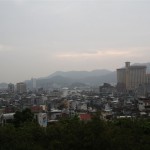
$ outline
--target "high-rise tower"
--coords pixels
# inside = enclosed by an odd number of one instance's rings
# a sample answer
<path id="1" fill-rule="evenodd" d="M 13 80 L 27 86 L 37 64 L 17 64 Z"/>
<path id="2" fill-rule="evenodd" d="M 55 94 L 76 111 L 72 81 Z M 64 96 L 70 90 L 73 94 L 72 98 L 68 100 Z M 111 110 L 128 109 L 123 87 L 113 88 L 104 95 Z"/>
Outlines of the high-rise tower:
<path id="1" fill-rule="evenodd" d="M 126 61 L 125 66 L 124 68 L 117 69 L 117 83 L 121 85 L 125 85 L 123 86 L 127 89 L 126 90 L 130 91 L 128 90 L 133 90 L 139 87 L 139 85 L 141 85 L 145 83 L 146 81 L 146 66 L 139 66 L 141 65 L 133 66 L 135 65 L 131 66 L 130 63 L 131 62 L 127 62 Z"/>

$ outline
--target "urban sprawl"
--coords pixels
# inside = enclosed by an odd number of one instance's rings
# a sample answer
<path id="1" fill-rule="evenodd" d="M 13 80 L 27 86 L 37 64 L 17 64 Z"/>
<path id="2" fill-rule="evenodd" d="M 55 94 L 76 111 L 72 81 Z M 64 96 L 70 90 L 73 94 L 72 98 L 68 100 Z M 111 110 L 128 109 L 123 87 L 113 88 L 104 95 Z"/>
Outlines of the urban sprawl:
<path id="1" fill-rule="evenodd" d="M 50 90 L 40 87 L 40 88 L 36 86 L 36 79 L 32 79 L 32 88 L 28 89 L 25 82 L 20 82 L 15 85 L 10 83 L 7 89 L 1 89 L 0 94 L 0 124 L 4 124 L 9 123 L 14 119 L 14 115 L 16 111 L 21 111 L 27 108 L 31 109 L 32 114 L 33 113 L 36 120 L 41 126 L 45 127 L 49 124 L 57 121 L 62 118 L 69 118 L 77 115 L 80 120 L 87 121 L 91 120 L 93 114 L 100 111 L 100 117 L 105 120 L 112 120 L 116 118 L 146 118 L 150 117 L 150 74 L 147 74 L 146 66 L 136 65 L 130 65 L 130 62 L 126 62 L 124 68 L 117 69 L 117 82 L 115 86 L 109 83 L 105 83 L 97 87 L 93 87 L 87 86 L 71 88 L 66 87 L 60 88 L 54 88 Z"/>

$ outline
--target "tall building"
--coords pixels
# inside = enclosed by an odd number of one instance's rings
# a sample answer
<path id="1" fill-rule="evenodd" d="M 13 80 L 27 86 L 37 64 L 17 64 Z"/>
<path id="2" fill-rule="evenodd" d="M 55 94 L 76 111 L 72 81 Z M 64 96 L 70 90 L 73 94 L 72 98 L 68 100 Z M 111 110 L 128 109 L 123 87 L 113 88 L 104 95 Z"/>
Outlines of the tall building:
<path id="1" fill-rule="evenodd" d="M 17 82 L 16 87 L 17 93 L 26 93 L 27 89 L 26 91 L 26 84 L 22 82 L 18 83 Z"/>
<path id="2" fill-rule="evenodd" d="M 10 83 L 8 85 L 8 92 L 10 93 L 14 93 L 15 89 L 15 88 L 14 84 Z"/>
<path id="3" fill-rule="evenodd" d="M 150 84 L 150 74 L 147 74 L 146 77 L 146 84 Z"/>
<path id="4" fill-rule="evenodd" d="M 137 88 L 141 85 L 145 84 L 146 82 L 146 66 L 132 66 L 131 67 L 130 62 L 126 62 L 125 65 L 125 67 L 123 68 L 117 69 L 117 84 L 122 86 L 123 87 L 128 91 L 133 90 Z"/>

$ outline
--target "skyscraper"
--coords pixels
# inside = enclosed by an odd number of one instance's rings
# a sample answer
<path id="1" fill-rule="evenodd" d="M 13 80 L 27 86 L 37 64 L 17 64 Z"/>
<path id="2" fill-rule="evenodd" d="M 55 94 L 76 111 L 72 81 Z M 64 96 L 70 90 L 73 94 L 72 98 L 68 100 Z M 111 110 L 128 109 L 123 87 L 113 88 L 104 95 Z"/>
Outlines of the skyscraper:
<path id="1" fill-rule="evenodd" d="M 125 65 L 125 67 L 123 68 L 117 69 L 117 83 L 124 86 L 126 90 L 133 90 L 139 87 L 139 85 L 141 85 L 145 84 L 146 80 L 146 66 L 139 66 L 141 65 L 136 66 L 132 66 L 131 67 L 130 62 L 126 62 Z"/>

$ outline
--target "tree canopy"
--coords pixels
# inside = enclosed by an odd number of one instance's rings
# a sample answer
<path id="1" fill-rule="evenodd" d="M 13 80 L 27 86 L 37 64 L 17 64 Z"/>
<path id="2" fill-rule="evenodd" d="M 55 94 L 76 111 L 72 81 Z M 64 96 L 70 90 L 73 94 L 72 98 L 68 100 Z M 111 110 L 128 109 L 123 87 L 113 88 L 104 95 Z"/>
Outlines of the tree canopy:
<path id="1" fill-rule="evenodd" d="M 16 111 L 16 113 L 14 115 L 14 124 L 17 128 L 18 127 L 24 123 L 27 122 L 32 122 L 34 119 L 34 115 L 31 111 L 31 110 L 27 108 L 28 109 L 23 110 L 22 112 L 20 111 Z"/>
<path id="2" fill-rule="evenodd" d="M 0 149 L 3 150 L 45 150 L 45 149 L 50 150 L 150 150 L 150 119 L 120 119 L 112 121 L 104 121 L 98 118 L 99 117 L 95 117 L 90 121 L 86 122 L 80 121 L 77 117 L 69 119 L 64 119 L 49 125 L 45 128 L 41 127 L 36 123 L 32 121 L 32 114 L 28 109 L 20 114 L 20 112 L 16 112 L 16 116 L 15 117 L 16 121 L 20 120 L 19 123 L 20 125 L 16 127 L 16 125 L 6 125 L 0 128 Z M 23 116 L 24 120 L 20 119 L 20 117 Z"/>

